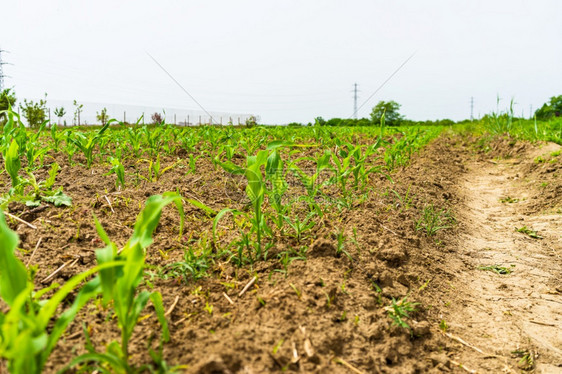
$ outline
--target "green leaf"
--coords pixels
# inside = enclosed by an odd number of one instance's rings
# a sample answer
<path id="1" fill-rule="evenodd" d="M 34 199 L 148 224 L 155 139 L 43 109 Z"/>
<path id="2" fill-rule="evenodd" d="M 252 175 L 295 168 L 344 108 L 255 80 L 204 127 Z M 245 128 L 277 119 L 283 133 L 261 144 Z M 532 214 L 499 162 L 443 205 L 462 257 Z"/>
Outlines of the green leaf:
<path id="1" fill-rule="evenodd" d="M 19 240 L 16 233 L 8 228 L 4 215 L 0 209 L 0 295 L 5 302 L 11 306 L 17 296 L 27 288 L 27 282 L 28 278 L 26 269 L 22 262 L 15 256 L 14 252 L 17 246 Z"/>
<path id="2" fill-rule="evenodd" d="M 37 317 L 37 328 L 41 330 L 47 328 L 48 323 L 55 313 L 58 307 L 67 296 L 71 292 L 81 283 L 87 278 L 96 273 L 108 268 L 122 266 L 123 262 L 114 261 L 114 262 L 106 263 L 95 267 L 84 272 L 76 275 L 71 278 L 47 301 L 41 309 Z"/>
<path id="3" fill-rule="evenodd" d="M 51 166 L 50 170 L 49 171 L 49 177 L 44 183 L 44 187 L 48 189 L 51 189 L 54 184 L 58 171 L 60 167 L 58 163 L 54 162 Z"/>
<path id="4" fill-rule="evenodd" d="M 170 336 L 166 316 L 165 318 L 165 313 L 162 300 L 162 295 L 158 292 L 154 292 L 150 294 L 150 299 L 153 305 L 158 319 L 162 327 L 163 334 L 163 338 L 164 342 L 169 342 Z"/>
<path id="5" fill-rule="evenodd" d="M 152 236 L 154 231 L 158 225 L 162 210 L 165 206 L 177 200 L 181 201 L 181 196 L 177 194 L 173 193 L 165 196 L 157 195 L 153 195 L 147 200 L 144 208 L 137 218 L 135 225 L 133 234 L 123 250 L 123 252 L 126 252 L 128 248 L 132 247 L 138 243 L 143 249 L 148 247 L 153 241 Z"/>
<path id="6" fill-rule="evenodd" d="M 11 178 L 12 183 L 12 187 L 16 187 L 20 184 L 19 180 L 18 173 L 21 167 L 21 164 L 19 154 L 19 145 L 14 138 L 11 143 L 9 148 L 5 155 L 5 167 L 7 171 Z"/>
<path id="7" fill-rule="evenodd" d="M 291 146 L 292 144 L 291 142 L 287 142 L 282 140 L 278 140 L 268 143 L 268 144 L 266 148 L 268 150 L 274 150 L 280 147 L 287 146 Z"/>
<path id="8" fill-rule="evenodd" d="M 97 218 L 97 217 L 94 213 L 94 219 L 96 230 L 100 238 L 106 245 L 111 245 L 112 243 L 109 237 L 105 231 L 103 227 Z"/>
<path id="9" fill-rule="evenodd" d="M 218 223 L 226 214 L 231 213 L 234 215 L 241 214 L 243 214 L 242 213 L 235 209 L 227 208 L 225 208 L 218 212 L 213 222 L 213 240 L 216 246 L 216 231 Z"/>
<path id="10" fill-rule="evenodd" d="M 117 276 L 117 269 L 113 268 L 107 268 L 99 272 L 99 276 L 101 284 L 104 305 L 107 305 L 113 298 L 113 292 Z M 96 258 L 99 265 L 102 265 L 114 261 L 116 255 L 116 251 L 110 242 L 105 248 L 96 250 Z"/>
<path id="11" fill-rule="evenodd" d="M 72 199 L 62 191 L 57 191 L 54 195 L 48 196 L 41 196 L 41 200 L 45 202 L 54 204 L 57 207 L 63 206 L 67 206 L 68 207 L 72 205 Z"/>
<path id="12" fill-rule="evenodd" d="M 215 162 L 219 165 L 226 171 L 232 174 L 238 175 L 240 174 L 244 174 L 244 169 L 238 166 L 230 161 L 226 161 L 224 162 L 217 159 L 216 157 Z"/>
<path id="13" fill-rule="evenodd" d="M 124 363 L 118 356 L 108 353 L 104 354 L 96 353 L 86 353 L 75 358 L 64 368 L 59 372 L 66 372 L 70 368 L 81 363 L 89 362 L 91 361 L 101 363 L 107 363 L 115 372 L 120 373 L 125 372 L 128 368 L 125 361 Z M 101 368 L 97 368 L 98 371 L 105 373 L 109 373 L 112 372 Z"/>
<path id="14" fill-rule="evenodd" d="M 127 326 L 122 326 L 126 329 L 128 336 L 131 336 L 136 323 L 140 316 L 140 314 L 145 307 L 148 302 L 151 294 L 147 291 L 142 291 L 134 298 L 133 303 L 128 320 L 131 323 Z"/>
<path id="15" fill-rule="evenodd" d="M 208 206 L 197 200 L 191 199 L 186 199 L 187 201 L 188 202 L 198 208 L 204 211 L 210 216 L 216 216 L 217 214 L 217 212 L 213 209 Z"/>
<path id="16" fill-rule="evenodd" d="M 60 337 L 64 332 L 68 326 L 74 319 L 76 315 L 88 301 L 96 296 L 100 290 L 100 280 L 98 276 L 81 288 L 73 303 L 69 309 L 65 310 L 57 320 L 49 335 L 48 342 L 41 355 L 41 367 L 45 364 L 50 354 L 56 345 Z"/>

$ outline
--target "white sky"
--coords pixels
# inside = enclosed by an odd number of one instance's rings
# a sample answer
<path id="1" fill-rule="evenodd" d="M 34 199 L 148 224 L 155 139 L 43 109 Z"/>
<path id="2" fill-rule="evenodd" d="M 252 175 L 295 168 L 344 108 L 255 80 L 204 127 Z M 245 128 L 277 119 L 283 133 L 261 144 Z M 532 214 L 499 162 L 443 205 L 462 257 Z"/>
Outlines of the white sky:
<path id="1" fill-rule="evenodd" d="M 19 99 L 40 97 L 47 91 L 49 99 L 58 99 L 199 109 L 145 53 L 150 53 L 208 110 L 259 114 L 265 123 L 310 122 L 315 116 L 347 118 L 353 114 L 352 86 L 357 81 L 360 91 L 360 105 L 414 51 L 415 56 L 358 114 L 366 117 L 378 100 L 394 100 L 402 104 L 401 112 L 411 119 L 466 118 L 470 117 L 470 97 L 474 96 L 474 115 L 483 115 L 496 109 L 496 95 L 501 97 L 500 109 L 507 107 L 511 98 L 515 98 L 517 114 L 528 116 L 530 104 L 536 109 L 552 96 L 562 94 L 562 0 L 424 1 L 338 1 L 334 0 L 306 1 L 283 0 L 131 1 L 24 1 L 12 1 L 0 18 L 0 48 L 9 50 L 1 57 L 14 65 L 4 65 L 5 85 L 14 88 Z"/>

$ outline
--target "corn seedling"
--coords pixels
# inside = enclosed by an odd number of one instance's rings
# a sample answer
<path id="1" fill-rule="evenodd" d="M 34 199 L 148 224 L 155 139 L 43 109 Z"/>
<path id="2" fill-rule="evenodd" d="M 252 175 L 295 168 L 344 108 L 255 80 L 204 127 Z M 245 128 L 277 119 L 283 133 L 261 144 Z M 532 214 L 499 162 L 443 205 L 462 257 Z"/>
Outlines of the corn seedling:
<path id="1" fill-rule="evenodd" d="M 278 228 L 282 230 L 284 218 L 288 212 L 289 207 L 283 204 L 283 197 L 288 188 L 288 184 L 285 179 L 284 163 L 276 149 L 268 156 L 265 169 L 267 181 L 271 187 L 268 189 L 266 184 L 266 192 L 269 198 L 269 202 L 276 212 L 276 219 L 274 220 Z"/>
<path id="2" fill-rule="evenodd" d="M 99 142 L 104 133 L 112 122 L 118 122 L 114 119 L 112 119 L 95 134 L 90 134 L 87 136 L 80 132 L 76 133 L 76 138 L 69 138 L 76 146 L 76 147 L 82 151 L 86 160 L 86 165 L 89 169 L 92 165 L 94 156 L 93 152 L 96 146 Z"/>
<path id="3" fill-rule="evenodd" d="M 228 161 L 224 162 L 216 159 L 216 162 L 226 171 L 236 175 L 244 174 L 247 181 L 246 194 L 249 199 L 253 209 L 253 214 L 251 217 L 244 213 L 235 209 L 225 208 L 218 213 L 215 219 L 213 227 L 213 232 L 215 237 L 217 223 L 225 214 L 230 213 L 236 216 L 239 215 L 246 217 L 252 225 L 252 232 L 256 234 L 256 243 L 254 251 L 250 251 L 250 259 L 263 257 L 265 260 L 267 256 L 267 247 L 265 251 L 262 244 L 263 235 L 272 231 L 267 225 L 262 209 L 266 192 L 266 182 L 263 176 L 261 169 L 268 161 L 268 150 L 261 150 L 254 156 L 247 156 L 246 168 L 242 168 Z M 248 235 L 244 234 L 240 243 L 239 241 L 239 258 L 242 257 L 240 251 L 242 247 L 250 248 L 250 239 Z"/>
<path id="4" fill-rule="evenodd" d="M 312 160 L 316 161 L 316 168 L 314 173 L 311 177 L 304 171 L 299 168 L 295 163 L 301 160 L 311 160 L 311 158 L 300 158 L 292 162 L 289 168 L 303 184 L 306 189 L 310 199 L 314 199 L 318 194 L 323 186 L 327 185 L 330 181 L 328 180 L 320 181 L 320 177 L 323 171 L 330 168 L 331 152 L 327 151 L 324 154 Z"/>
<path id="5" fill-rule="evenodd" d="M 110 160 L 112 167 L 108 173 L 104 175 L 108 175 L 114 173 L 116 176 L 116 181 L 115 183 L 116 187 L 122 186 L 120 187 L 124 188 L 125 186 L 125 171 L 124 166 L 121 161 L 117 158 L 116 158 L 111 157 Z"/>
<path id="6" fill-rule="evenodd" d="M 184 215 L 180 195 L 170 193 L 163 196 L 157 195 L 150 197 L 147 201 L 145 207 L 138 216 L 132 236 L 122 249 L 118 252 L 116 244 L 112 242 L 97 219 L 95 221 L 98 234 L 105 243 L 106 247 L 95 252 L 99 265 L 120 261 L 124 263 L 121 267 L 100 270 L 99 274 L 104 306 L 112 302 L 121 333 L 121 342 L 113 341 L 107 345 L 106 353 L 98 353 L 91 344 L 87 347 L 89 352 L 74 359 L 68 366 L 71 367 L 83 362 L 97 362 L 103 372 L 126 373 L 137 372 L 134 368 L 129 365 L 129 342 L 140 315 L 150 299 L 162 328 L 162 341 L 169 341 L 169 332 L 167 323 L 164 313 L 161 294 L 157 292 L 141 291 L 137 290 L 143 279 L 143 271 L 145 264 L 145 250 L 152 242 L 152 235 L 159 222 L 162 210 L 168 204 L 175 203 L 180 213 L 180 236 L 183 230 Z"/>
<path id="7" fill-rule="evenodd" d="M 19 156 L 19 146 L 16 140 L 12 140 L 9 147 L 3 156 L 5 161 L 5 168 L 11 179 L 12 187 L 17 193 L 21 193 L 20 187 L 21 185 L 21 180 L 18 174 L 21 167 L 21 164 Z"/>
<path id="8" fill-rule="evenodd" d="M 19 239 L 16 233 L 8 228 L 3 214 L 0 210 L 0 295 L 2 299 L 9 307 L 9 311 L 5 313 L 0 313 L 0 356 L 7 361 L 8 370 L 12 373 L 41 373 L 49 356 L 67 327 L 75 317 L 78 312 L 90 299 L 98 294 L 100 290 L 100 278 L 95 278 L 82 287 L 76 296 L 72 305 L 56 317 L 55 314 L 68 294 L 77 289 L 84 280 L 101 270 L 108 270 L 122 264 L 118 262 L 108 262 L 103 265 L 77 275 L 70 279 L 49 298 L 44 297 L 46 293 L 59 287 L 57 283 L 45 289 L 34 292 L 34 286 L 28 279 L 28 274 L 24 265 L 14 254 Z"/>
<path id="9" fill-rule="evenodd" d="M 5 168 L 11 179 L 12 187 L 7 195 L 0 197 L 0 206 L 6 205 L 9 201 L 16 200 L 23 201 L 29 206 L 38 206 L 41 201 L 52 203 L 56 206 L 71 206 L 71 199 L 62 192 L 62 188 L 52 190 L 59 167 L 58 163 L 52 163 L 47 180 L 38 183 L 35 177 L 31 172 L 27 172 L 29 178 L 22 178 L 19 174 L 21 167 L 20 157 L 18 152 L 19 146 L 15 140 L 13 140 L 4 155 L 5 163 Z M 32 187 L 30 191 L 25 189 L 29 186 Z"/>
<path id="10" fill-rule="evenodd" d="M 157 182 L 164 173 L 174 168 L 177 164 L 182 161 L 178 161 L 169 166 L 162 169 L 160 159 L 160 154 L 158 154 L 155 161 L 144 159 L 138 162 L 145 162 L 149 164 L 148 169 L 148 175 L 146 178 L 141 176 L 141 177 L 150 182 Z"/>
<path id="11" fill-rule="evenodd" d="M 299 243 L 301 240 L 304 232 L 308 231 L 314 227 L 316 223 L 311 219 L 316 215 L 316 211 L 310 211 L 307 215 L 302 221 L 299 217 L 300 216 L 296 216 L 292 219 L 286 215 L 284 218 L 285 222 L 287 223 L 289 227 L 293 229 L 294 235 L 293 235 Z"/>

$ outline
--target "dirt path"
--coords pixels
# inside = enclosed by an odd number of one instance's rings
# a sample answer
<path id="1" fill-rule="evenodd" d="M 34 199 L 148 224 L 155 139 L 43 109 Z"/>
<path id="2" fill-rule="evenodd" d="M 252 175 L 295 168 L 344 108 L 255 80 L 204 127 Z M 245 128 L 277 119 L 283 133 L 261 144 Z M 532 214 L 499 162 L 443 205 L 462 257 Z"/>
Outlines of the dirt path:
<path id="1" fill-rule="evenodd" d="M 459 191 L 464 204 L 457 217 L 462 233 L 459 238 L 456 263 L 454 269 L 457 273 L 457 284 L 451 284 L 449 306 L 445 301 L 446 309 L 443 318 L 449 326 L 448 332 L 451 339 L 460 338 L 464 343 L 459 343 L 460 353 L 457 361 L 478 372 L 520 372 L 526 363 L 520 363 L 514 351 L 535 361 L 535 372 L 540 373 L 562 373 L 562 222 L 560 214 L 529 215 L 525 213 L 534 201 L 528 198 L 535 183 L 522 173 L 523 165 L 532 161 L 536 156 L 559 148 L 553 144 L 545 148 L 529 152 L 520 159 L 472 162 L 467 165 L 469 171 L 461 183 Z M 515 230 L 524 226 L 537 232 L 543 239 L 537 239 Z M 497 270 L 511 273 L 501 274 L 483 268 L 495 266 Z"/>

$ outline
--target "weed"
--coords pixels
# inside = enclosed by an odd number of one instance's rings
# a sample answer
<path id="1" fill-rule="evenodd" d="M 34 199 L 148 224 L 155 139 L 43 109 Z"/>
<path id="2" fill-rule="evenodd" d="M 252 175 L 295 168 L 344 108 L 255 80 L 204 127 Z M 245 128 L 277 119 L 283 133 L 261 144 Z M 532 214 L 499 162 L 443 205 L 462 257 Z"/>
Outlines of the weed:
<path id="1" fill-rule="evenodd" d="M 480 270 L 491 271 L 501 275 L 506 275 L 511 273 L 513 271 L 509 268 L 498 265 L 490 265 L 488 266 L 479 266 L 478 269 Z M 512 268 L 516 265 L 511 265 Z"/>
<path id="2" fill-rule="evenodd" d="M 532 238 L 537 239 L 543 239 L 543 237 L 539 235 L 538 234 L 535 230 L 532 229 L 527 227 L 528 226 L 524 226 L 520 228 L 516 228 L 515 231 L 521 233 L 525 234 Z"/>
<path id="3" fill-rule="evenodd" d="M 416 231 L 424 230 L 428 236 L 433 236 L 438 231 L 452 227 L 455 221 L 450 212 L 444 209 L 440 209 L 436 208 L 433 204 L 428 204 L 423 209 L 422 215 L 416 223 Z"/>
<path id="4" fill-rule="evenodd" d="M 302 293 L 294 284 L 290 283 L 290 287 L 294 290 L 298 298 L 300 299 L 302 295 Z"/>
<path id="5" fill-rule="evenodd" d="M 516 350 L 511 352 L 515 357 L 520 358 L 518 362 L 518 365 L 521 370 L 530 371 L 534 369 L 535 367 L 535 363 L 534 358 L 535 354 L 532 351 L 528 350 Z"/>
<path id="6" fill-rule="evenodd" d="M 385 308 L 387 312 L 389 317 L 393 322 L 393 324 L 411 331 L 411 328 L 406 321 L 406 319 L 410 318 L 409 313 L 416 311 L 416 307 L 420 304 L 407 301 L 407 296 L 402 299 L 398 301 L 392 297 L 391 305 Z"/>
<path id="7" fill-rule="evenodd" d="M 508 197 L 500 198 L 500 202 L 503 203 L 516 203 L 520 201 L 519 199 L 515 198 L 514 198 L 507 196 Z"/>

